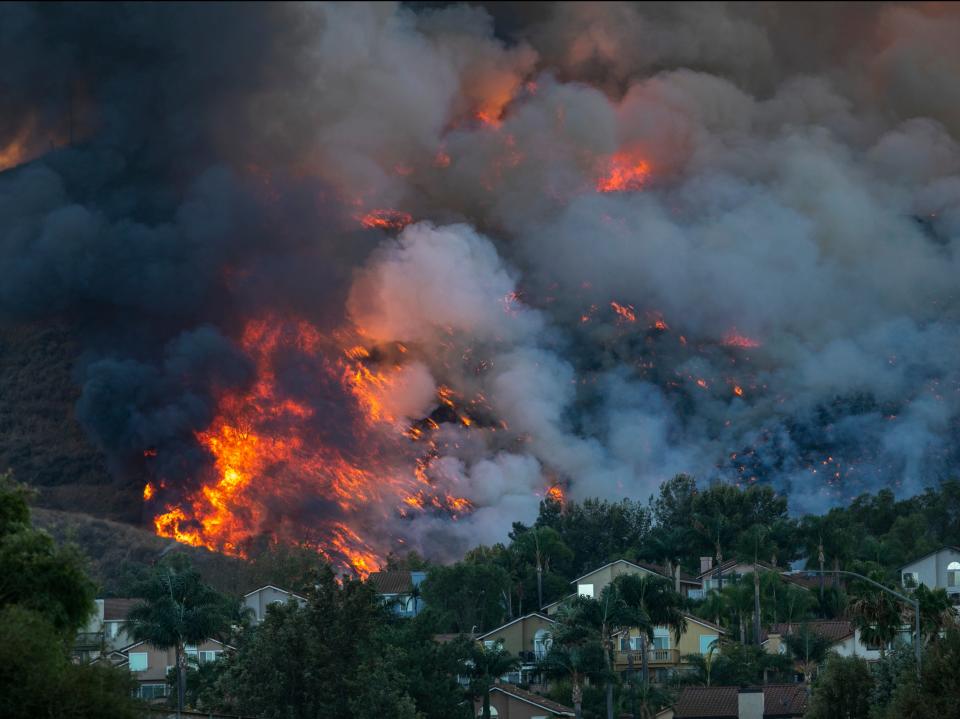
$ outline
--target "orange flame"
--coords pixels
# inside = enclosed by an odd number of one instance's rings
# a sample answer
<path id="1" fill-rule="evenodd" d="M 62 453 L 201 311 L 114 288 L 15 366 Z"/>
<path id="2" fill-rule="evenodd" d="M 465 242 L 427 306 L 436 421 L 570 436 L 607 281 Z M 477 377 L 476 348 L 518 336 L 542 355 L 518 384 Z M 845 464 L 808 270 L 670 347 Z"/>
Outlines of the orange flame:
<path id="1" fill-rule="evenodd" d="M 645 160 L 637 158 L 628 152 L 619 152 L 612 156 L 607 163 L 603 173 L 596 183 L 596 190 L 603 193 L 636 191 L 641 190 L 648 181 L 651 170 L 649 163 Z"/>
<path id="2" fill-rule="evenodd" d="M 636 316 L 635 311 L 632 305 L 622 305 L 614 301 L 610 302 L 611 307 L 622 320 L 632 323 L 636 321 Z"/>
<path id="3" fill-rule="evenodd" d="M 740 334 L 734 328 L 726 334 L 722 340 L 722 344 L 729 347 L 748 348 L 754 348 L 759 347 L 761 343 L 757 340 L 751 338 Z"/>
<path id="4" fill-rule="evenodd" d="M 368 229 L 381 229 L 387 231 L 400 231 L 413 222 L 413 217 L 408 213 L 393 209 L 375 209 L 360 218 L 360 222 L 362 226 Z"/>
<path id="5" fill-rule="evenodd" d="M 143 500 L 147 501 L 151 500 L 155 494 L 155 490 L 152 484 L 148 482 L 145 485 L 143 489 Z"/>
<path id="6" fill-rule="evenodd" d="M 547 489 L 545 494 L 545 498 L 561 504 L 565 503 L 565 495 L 563 489 L 558 485 L 554 485 Z"/>

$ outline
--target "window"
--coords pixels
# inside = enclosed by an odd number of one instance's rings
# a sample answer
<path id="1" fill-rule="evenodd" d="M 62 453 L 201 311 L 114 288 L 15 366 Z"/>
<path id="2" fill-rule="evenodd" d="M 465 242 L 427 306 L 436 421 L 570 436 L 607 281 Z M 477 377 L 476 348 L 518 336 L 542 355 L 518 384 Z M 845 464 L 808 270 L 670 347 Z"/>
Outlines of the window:
<path id="1" fill-rule="evenodd" d="M 131 672 L 136 672 L 148 670 L 148 653 L 144 652 L 132 653 L 127 654 L 129 659 L 128 665 Z"/>
<path id="2" fill-rule="evenodd" d="M 534 643 L 534 652 L 537 660 L 542 660 L 549 651 L 552 643 L 552 637 L 550 631 L 546 629 L 540 629 L 535 632 L 533 643 Z"/>
<path id="3" fill-rule="evenodd" d="M 658 649 L 670 649 L 670 638 L 668 629 L 661 627 L 655 627 L 654 631 L 653 648 Z"/>
<path id="4" fill-rule="evenodd" d="M 490 705 L 490 717 L 498 717 L 499 715 L 496 707 Z M 483 709 L 481 705 L 477 713 L 478 718 L 483 716 Z"/>
<path id="5" fill-rule="evenodd" d="M 701 635 L 699 638 L 699 646 L 700 654 L 705 655 L 710 651 L 711 647 L 713 647 L 716 653 L 717 647 L 718 635 Z"/>
<path id="6" fill-rule="evenodd" d="M 947 569 L 947 586 L 953 588 L 960 587 L 960 562 L 949 562 Z"/>
<path id="7" fill-rule="evenodd" d="M 168 689 L 166 684 L 143 684 L 138 687 L 137 694 L 139 698 L 146 700 L 156 699 L 165 697 L 168 693 Z"/>
<path id="8" fill-rule="evenodd" d="M 591 584 L 578 584 L 578 594 L 581 596 L 593 598 L 594 596 L 594 586 L 591 582 Z"/>
<path id="9" fill-rule="evenodd" d="M 919 583 L 918 577 L 918 573 L 914 572 L 902 572 L 902 585 L 907 588 L 915 588 Z"/>
<path id="10" fill-rule="evenodd" d="M 491 650 L 494 648 L 495 642 L 494 640 L 484 640 L 483 645 L 484 643 L 484 648 L 487 650 Z"/>
<path id="11" fill-rule="evenodd" d="M 220 651 L 200 651 L 198 659 L 199 659 L 199 663 L 204 663 L 217 661 L 219 657 Z"/>

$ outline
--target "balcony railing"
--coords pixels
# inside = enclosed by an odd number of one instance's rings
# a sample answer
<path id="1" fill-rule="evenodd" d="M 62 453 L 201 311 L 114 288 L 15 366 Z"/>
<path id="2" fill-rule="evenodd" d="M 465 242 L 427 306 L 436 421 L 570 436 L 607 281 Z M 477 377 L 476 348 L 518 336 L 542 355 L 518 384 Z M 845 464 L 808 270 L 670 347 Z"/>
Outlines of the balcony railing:
<path id="1" fill-rule="evenodd" d="M 688 599 L 699 600 L 703 599 L 706 595 L 705 589 L 689 589 L 687 593 Z"/>
<path id="2" fill-rule="evenodd" d="M 99 632 L 87 632 L 78 634 L 74 642 L 74 649 L 78 650 L 93 649 L 97 649 L 101 647 L 103 643 L 104 637 L 103 633 Z"/>
<path id="3" fill-rule="evenodd" d="M 675 665 L 680 663 L 680 653 L 678 649 L 666 649 L 652 648 L 647 651 L 647 660 L 648 666 L 661 665 Z M 617 651 L 615 654 L 615 663 L 618 665 L 628 665 L 632 659 L 633 666 L 639 669 L 642 665 L 642 652 L 638 650 L 631 650 L 627 651 Z"/>

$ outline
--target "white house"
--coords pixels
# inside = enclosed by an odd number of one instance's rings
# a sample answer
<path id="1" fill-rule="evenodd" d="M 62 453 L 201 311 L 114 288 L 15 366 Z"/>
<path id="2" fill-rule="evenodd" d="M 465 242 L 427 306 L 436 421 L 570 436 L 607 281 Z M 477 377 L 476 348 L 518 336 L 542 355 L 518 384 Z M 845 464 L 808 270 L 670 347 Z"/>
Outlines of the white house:
<path id="1" fill-rule="evenodd" d="M 960 605 L 960 547 L 950 546 L 945 546 L 918 558 L 904 565 L 899 569 L 902 585 L 909 588 L 923 584 L 930 588 L 941 588 L 945 590 L 955 605 Z"/>

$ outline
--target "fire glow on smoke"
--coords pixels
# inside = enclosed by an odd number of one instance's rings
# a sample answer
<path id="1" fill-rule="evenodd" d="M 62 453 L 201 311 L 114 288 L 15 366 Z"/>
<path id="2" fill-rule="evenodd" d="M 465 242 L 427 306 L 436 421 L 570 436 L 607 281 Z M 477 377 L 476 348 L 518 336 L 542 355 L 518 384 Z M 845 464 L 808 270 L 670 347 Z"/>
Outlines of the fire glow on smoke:
<path id="1" fill-rule="evenodd" d="M 449 5 L 320 3 L 238 5 L 228 14 L 214 4 L 148 6 L 105 21 L 105 5 L 0 6 L 0 20 L 22 29 L 0 51 L 13 79 L 0 128 L 0 315 L 69 322 L 81 347 L 79 420 L 164 536 L 242 557 L 268 542 L 303 543 L 340 566 L 368 573 L 392 550 L 414 549 L 443 560 L 506 538 L 512 520 L 533 521 L 541 500 L 648 498 L 664 479 L 683 471 L 705 481 L 766 482 L 789 495 L 794 509 L 820 511 L 870 489 L 918 492 L 960 464 L 960 348 L 956 286 L 960 208 L 960 112 L 953 88 L 960 69 L 960 9 L 947 4 L 801 5 L 600 3 Z M 156 53 L 172 37 L 183 38 L 176 52 Z M 796 31 L 812 23 L 825 30 L 813 38 Z"/>

